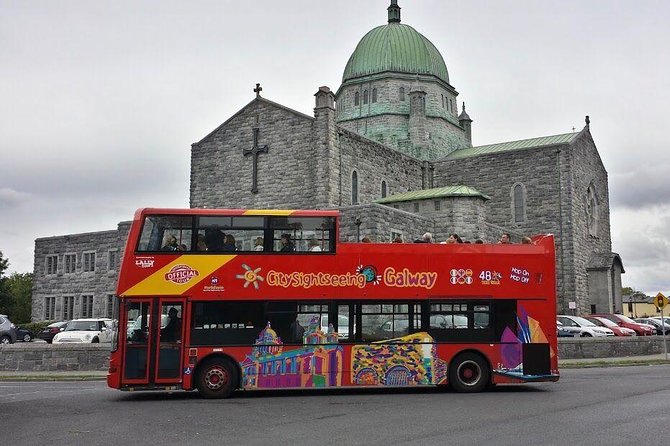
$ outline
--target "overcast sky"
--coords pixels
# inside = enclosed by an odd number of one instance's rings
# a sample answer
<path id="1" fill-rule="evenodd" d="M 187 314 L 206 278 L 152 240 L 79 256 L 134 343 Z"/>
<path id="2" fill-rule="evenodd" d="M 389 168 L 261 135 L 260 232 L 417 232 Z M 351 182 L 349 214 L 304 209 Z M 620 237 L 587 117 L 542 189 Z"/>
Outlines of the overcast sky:
<path id="1" fill-rule="evenodd" d="M 201 139 L 252 99 L 255 82 L 262 83 L 264 97 L 312 116 L 314 94 L 322 84 L 337 90 L 346 62 L 360 40 L 371 28 L 386 23 L 388 0 L 182 1 L 14 1 L 0 0 L 0 250 L 10 262 L 10 271 L 32 272 L 35 237 L 114 229 L 119 221 L 130 220 L 135 209 L 143 206 L 188 207 L 190 144 Z M 668 123 L 670 55 L 670 1 L 600 1 L 400 0 L 402 19 L 432 41 L 445 59 L 451 80 L 473 121 L 473 144 L 478 145 L 579 131 L 590 114 L 592 133 L 609 177 L 613 250 L 621 254 L 626 271 L 622 283 L 649 293 L 670 292 L 670 152 Z"/>

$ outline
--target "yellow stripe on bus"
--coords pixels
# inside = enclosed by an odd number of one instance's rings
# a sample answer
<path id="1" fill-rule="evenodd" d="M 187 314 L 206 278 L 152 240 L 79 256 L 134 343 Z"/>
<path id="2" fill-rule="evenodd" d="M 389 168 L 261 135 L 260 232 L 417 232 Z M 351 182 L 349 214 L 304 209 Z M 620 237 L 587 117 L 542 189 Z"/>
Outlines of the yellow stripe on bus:
<path id="1" fill-rule="evenodd" d="M 236 255 L 182 255 L 175 260 L 121 294 L 127 296 L 177 295 L 181 295 L 187 290 L 203 280 L 216 270 L 236 257 Z M 179 276 L 185 277 L 192 276 L 182 283 L 179 283 Z M 171 270 L 178 266 L 184 266 L 184 268 L 178 268 L 174 271 Z M 170 275 L 175 276 L 174 280 L 170 280 Z"/>
<path id="2" fill-rule="evenodd" d="M 244 212 L 244 215 L 268 215 L 283 216 L 287 216 L 292 214 L 296 211 L 292 210 L 248 210 Z"/>

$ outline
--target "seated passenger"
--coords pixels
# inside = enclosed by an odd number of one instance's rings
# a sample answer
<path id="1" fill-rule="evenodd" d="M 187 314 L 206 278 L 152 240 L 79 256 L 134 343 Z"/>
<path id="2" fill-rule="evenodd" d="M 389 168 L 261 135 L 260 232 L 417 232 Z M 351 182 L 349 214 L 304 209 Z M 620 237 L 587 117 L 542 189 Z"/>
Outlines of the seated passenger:
<path id="1" fill-rule="evenodd" d="M 196 246 L 196 250 L 199 251 L 207 251 L 207 246 L 205 240 L 205 236 L 202 234 L 198 234 L 197 239 Z"/>
<path id="2" fill-rule="evenodd" d="M 531 238 L 526 236 L 524 238 L 523 236 L 521 243 L 524 244 L 531 244 L 533 243 Z"/>
<path id="3" fill-rule="evenodd" d="M 281 245 L 280 252 L 294 252 L 295 250 L 293 243 L 291 241 L 290 236 L 291 235 L 286 233 L 281 235 L 281 240 L 280 238 Z"/>
<path id="4" fill-rule="evenodd" d="M 225 235 L 221 230 L 214 228 L 207 228 L 205 232 L 204 238 L 208 251 L 221 252 L 223 246 Z"/>
<path id="5" fill-rule="evenodd" d="M 503 233 L 500 238 L 499 242 L 497 243 L 504 244 L 508 244 L 512 243 L 511 241 L 511 237 L 509 233 Z"/>
<path id="6" fill-rule="evenodd" d="M 237 250 L 235 239 L 231 234 L 229 234 L 224 236 L 224 242 L 222 247 L 222 251 L 227 252 L 233 252 Z"/>
<path id="7" fill-rule="evenodd" d="M 257 237 L 255 241 L 254 251 L 263 251 L 264 249 L 263 243 L 264 245 L 263 237 Z"/>
<path id="8" fill-rule="evenodd" d="M 166 238 L 166 244 L 162 247 L 161 251 L 176 251 L 178 250 L 178 246 L 176 237 L 173 235 L 169 234 Z"/>
<path id="9" fill-rule="evenodd" d="M 315 238 L 311 238 L 308 243 L 308 251 L 313 252 L 322 252 L 322 250 L 318 242 Z"/>

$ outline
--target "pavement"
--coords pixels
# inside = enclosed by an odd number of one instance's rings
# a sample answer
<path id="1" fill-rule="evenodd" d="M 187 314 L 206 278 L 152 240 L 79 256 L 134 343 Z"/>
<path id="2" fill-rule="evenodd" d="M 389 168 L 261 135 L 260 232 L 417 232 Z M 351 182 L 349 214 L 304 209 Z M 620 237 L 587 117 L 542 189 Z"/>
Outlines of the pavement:
<path id="1" fill-rule="evenodd" d="M 106 379 L 107 371 L 37 371 L 33 372 L 17 371 L 0 371 L 0 381 L 103 381 Z M 559 369 L 602 367 L 619 367 L 624 366 L 647 365 L 670 364 L 670 360 L 666 359 L 666 354 L 657 354 L 653 355 L 599 358 L 567 359 L 563 360 L 559 359 Z"/>

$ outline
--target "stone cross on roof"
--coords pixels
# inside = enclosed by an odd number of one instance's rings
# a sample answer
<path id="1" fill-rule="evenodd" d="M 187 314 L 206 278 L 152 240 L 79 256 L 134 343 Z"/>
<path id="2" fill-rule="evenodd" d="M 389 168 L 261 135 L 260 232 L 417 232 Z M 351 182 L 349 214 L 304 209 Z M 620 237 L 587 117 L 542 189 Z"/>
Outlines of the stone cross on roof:
<path id="1" fill-rule="evenodd" d="M 253 155 L 252 185 L 251 192 L 255 194 L 258 193 L 257 181 L 258 159 L 259 154 L 268 154 L 268 145 L 260 146 L 258 144 L 258 137 L 259 133 L 258 120 L 257 116 L 256 123 L 253 129 L 253 147 L 250 149 L 243 149 L 243 155 Z"/>
<path id="2" fill-rule="evenodd" d="M 260 83 L 256 83 L 256 88 L 253 90 L 256 94 L 257 99 L 259 96 L 260 98 L 260 93 L 262 90 L 262 86 L 261 88 Z"/>

